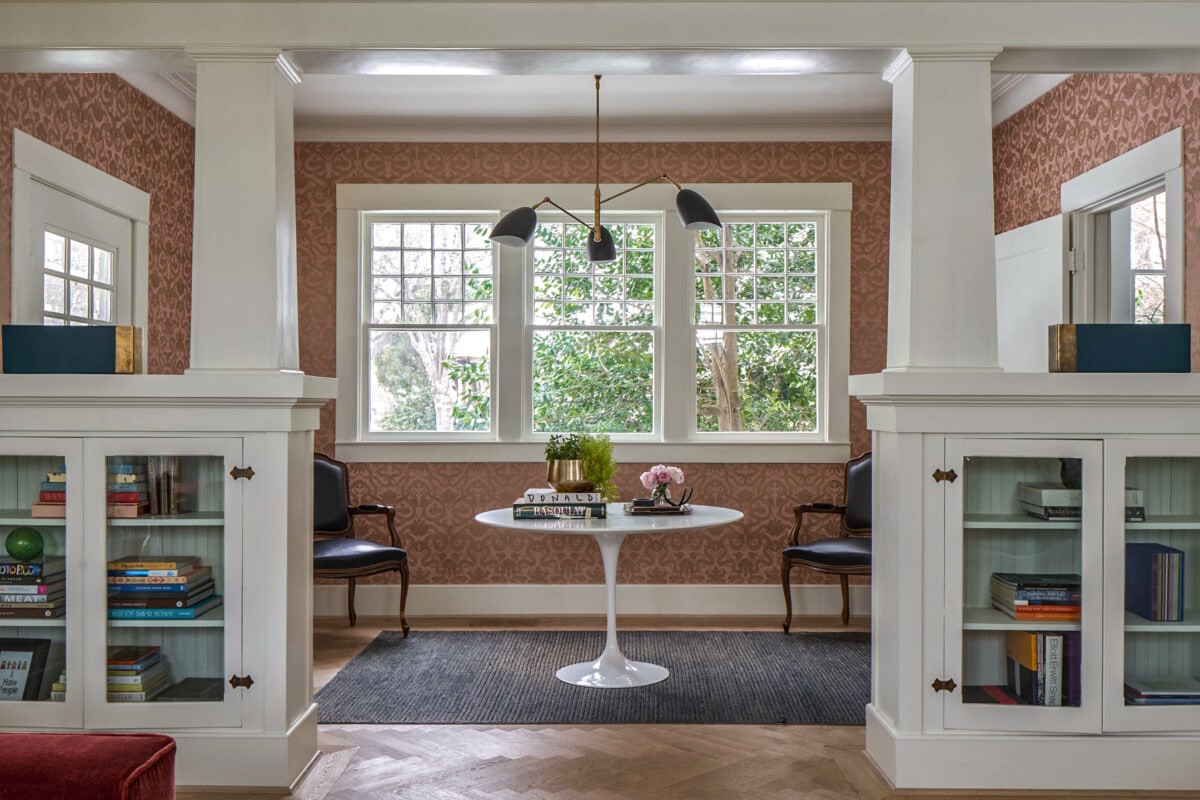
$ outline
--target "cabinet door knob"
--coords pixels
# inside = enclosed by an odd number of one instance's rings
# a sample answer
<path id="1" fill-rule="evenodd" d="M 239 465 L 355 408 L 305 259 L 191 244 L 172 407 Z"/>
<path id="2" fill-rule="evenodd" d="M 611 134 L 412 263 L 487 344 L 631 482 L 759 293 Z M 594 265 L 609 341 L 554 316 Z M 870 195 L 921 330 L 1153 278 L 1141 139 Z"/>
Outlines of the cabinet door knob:
<path id="1" fill-rule="evenodd" d="M 953 692 L 957 686 L 953 678 L 945 680 L 941 679 L 935 679 L 931 685 L 935 692 L 945 691 L 949 692 Z"/>
<path id="2" fill-rule="evenodd" d="M 231 469 L 230 474 L 233 479 L 252 479 L 255 473 L 252 467 L 246 466 L 248 467 L 235 467 Z"/>
<path id="3" fill-rule="evenodd" d="M 250 688 L 254 682 L 250 675 L 242 676 L 233 675 L 229 680 L 229 684 L 234 688 Z"/>
<path id="4" fill-rule="evenodd" d="M 945 471 L 938 469 L 931 474 L 936 483 L 937 482 L 947 481 L 952 483 L 958 478 L 957 474 L 953 469 Z"/>

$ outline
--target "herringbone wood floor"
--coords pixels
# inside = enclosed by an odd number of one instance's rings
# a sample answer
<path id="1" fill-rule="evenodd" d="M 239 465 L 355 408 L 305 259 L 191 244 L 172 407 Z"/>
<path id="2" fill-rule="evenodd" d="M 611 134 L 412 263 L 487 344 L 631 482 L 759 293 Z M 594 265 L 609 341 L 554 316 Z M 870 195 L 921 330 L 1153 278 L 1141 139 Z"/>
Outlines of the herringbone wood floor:
<path id="1" fill-rule="evenodd" d="M 298 800 L 803 800 L 974 799 L 983 794 L 892 792 L 863 755 L 862 727 L 669 725 L 574 726 L 326 725 L 320 727 L 321 759 L 291 795 Z M 387 621 L 360 618 L 357 628 L 349 629 L 342 620 L 320 621 L 315 625 L 314 684 L 318 689 L 383 629 L 399 627 Z M 430 629 L 603 629 L 603 618 L 546 618 L 413 620 L 413 636 Z M 711 629 L 778 630 L 777 619 L 623 618 L 621 629 Z M 176 800 L 229 800 L 232 796 L 271 800 L 287 796 L 272 793 L 179 791 Z M 1026 792 L 995 795 L 1028 798 L 1146 798 L 1166 795 L 1059 792 L 1035 795 Z M 837 620 L 808 620 L 797 623 L 792 630 L 843 629 Z M 850 630 L 869 630 L 864 620 L 852 620 Z"/>

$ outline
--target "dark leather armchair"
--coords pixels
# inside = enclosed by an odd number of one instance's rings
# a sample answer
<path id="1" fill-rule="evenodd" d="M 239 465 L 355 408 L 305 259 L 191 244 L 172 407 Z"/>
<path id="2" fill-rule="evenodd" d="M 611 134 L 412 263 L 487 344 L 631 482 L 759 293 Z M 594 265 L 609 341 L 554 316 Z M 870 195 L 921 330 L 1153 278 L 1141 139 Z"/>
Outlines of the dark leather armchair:
<path id="1" fill-rule="evenodd" d="M 395 507 L 377 504 L 350 505 L 348 468 L 345 463 L 320 453 L 314 453 L 314 565 L 314 577 L 348 579 L 348 606 L 350 627 L 356 624 L 355 597 L 356 579 L 386 571 L 398 571 L 401 577 L 400 620 L 404 636 L 409 634 L 409 625 L 404 617 L 409 578 L 407 554 L 401 545 L 394 521 Z M 354 518 L 364 515 L 384 515 L 391 546 L 355 538 Z"/>
<path id="2" fill-rule="evenodd" d="M 787 545 L 782 554 L 782 582 L 787 614 L 782 626 L 785 633 L 789 632 L 792 616 L 792 604 L 789 574 L 792 567 L 798 565 L 820 572 L 839 575 L 842 595 L 842 623 L 849 624 L 849 575 L 871 575 L 871 524 L 872 504 L 871 452 L 847 462 L 845 466 L 844 499 L 841 505 L 826 503 L 808 503 L 794 507 L 795 520 L 790 531 Z M 835 514 L 840 516 L 840 535 L 801 542 L 805 514 Z"/>

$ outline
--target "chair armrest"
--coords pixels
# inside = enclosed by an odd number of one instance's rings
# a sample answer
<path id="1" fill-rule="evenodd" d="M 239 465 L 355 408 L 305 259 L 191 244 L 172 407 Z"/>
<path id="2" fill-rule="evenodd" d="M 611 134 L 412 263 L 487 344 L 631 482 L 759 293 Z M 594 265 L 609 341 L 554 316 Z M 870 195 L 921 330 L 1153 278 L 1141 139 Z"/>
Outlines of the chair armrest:
<path id="1" fill-rule="evenodd" d="M 348 507 L 349 514 L 353 516 L 385 514 L 387 528 L 391 542 L 391 546 L 401 548 L 402 544 L 394 523 L 395 515 L 394 506 L 378 504 L 359 504 L 361 505 Z"/>
<path id="2" fill-rule="evenodd" d="M 836 514 L 844 517 L 846 510 L 846 506 L 819 502 L 798 505 L 793 508 L 795 520 L 789 532 L 787 547 L 795 546 L 799 544 L 802 531 L 804 514 Z"/>

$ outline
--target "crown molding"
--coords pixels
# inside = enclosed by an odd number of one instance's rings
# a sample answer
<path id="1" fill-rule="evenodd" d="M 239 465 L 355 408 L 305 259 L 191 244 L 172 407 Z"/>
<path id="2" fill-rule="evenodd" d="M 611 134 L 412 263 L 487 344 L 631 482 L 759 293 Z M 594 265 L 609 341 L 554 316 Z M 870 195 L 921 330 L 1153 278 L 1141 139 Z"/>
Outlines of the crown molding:
<path id="1" fill-rule="evenodd" d="M 364 142 L 591 142 L 593 134 L 583 120 L 576 118 L 536 118 L 480 120 L 472 125 L 457 117 L 408 118 L 395 119 L 345 118 L 329 121 L 308 121 L 298 118 L 295 128 L 295 141 Z M 889 141 L 891 136 L 890 116 L 844 118 L 739 119 L 627 120 L 617 123 L 606 121 L 602 136 L 604 142 L 789 141 Z"/>
<path id="2" fill-rule="evenodd" d="M 1070 74 L 1036 74 L 1018 75 L 1010 74 L 1001 77 L 992 88 L 992 125 L 996 125 L 1010 117 L 1071 76 Z"/>
<path id="3" fill-rule="evenodd" d="M 194 74 L 182 73 L 166 73 L 162 74 L 137 72 L 139 73 L 116 73 L 119 77 L 173 114 L 194 127 L 196 118 L 196 90 Z"/>

